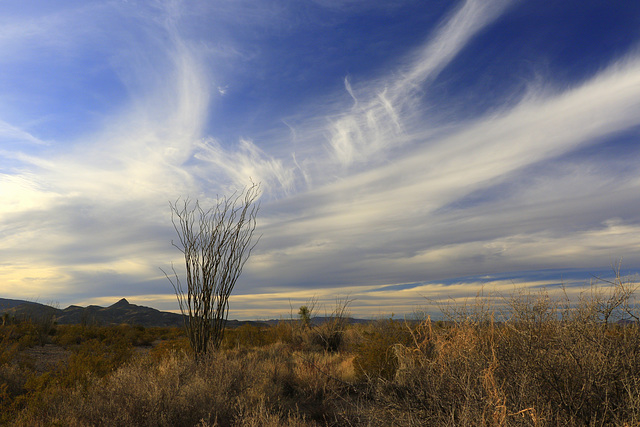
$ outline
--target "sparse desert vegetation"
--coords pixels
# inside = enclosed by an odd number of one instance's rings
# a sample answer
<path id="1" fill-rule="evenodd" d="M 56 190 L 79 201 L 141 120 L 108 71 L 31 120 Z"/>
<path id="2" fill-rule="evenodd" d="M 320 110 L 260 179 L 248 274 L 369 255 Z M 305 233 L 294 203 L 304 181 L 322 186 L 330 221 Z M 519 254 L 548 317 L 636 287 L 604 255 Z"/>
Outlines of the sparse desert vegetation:
<path id="1" fill-rule="evenodd" d="M 446 319 L 435 322 L 428 318 L 410 321 L 385 319 L 351 326 L 338 317 L 329 320 L 335 323 L 310 324 L 308 320 L 284 321 L 273 327 L 244 326 L 228 330 L 219 349 L 196 360 L 184 332 L 176 328 L 147 328 L 125 325 L 106 327 L 91 325 L 49 325 L 48 329 L 34 321 L 7 321 L 0 329 L 0 422 L 4 425 L 17 425 L 270 426 L 308 426 L 466 425 L 475 426 L 638 425 L 640 421 L 640 330 L 632 286 L 617 279 L 611 286 L 587 289 L 573 302 L 560 293 L 518 291 L 508 297 L 493 299 L 483 296 L 466 305 L 448 304 L 442 307 Z"/>

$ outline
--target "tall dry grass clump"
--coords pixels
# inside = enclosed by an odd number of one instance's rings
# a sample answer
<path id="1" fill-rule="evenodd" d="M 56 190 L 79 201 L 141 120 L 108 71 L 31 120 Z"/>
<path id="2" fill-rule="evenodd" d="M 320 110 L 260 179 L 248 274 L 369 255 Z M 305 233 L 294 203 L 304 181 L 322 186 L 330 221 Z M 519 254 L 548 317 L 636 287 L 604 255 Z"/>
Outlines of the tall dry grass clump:
<path id="1" fill-rule="evenodd" d="M 612 319 L 622 320 L 630 318 L 628 300 L 635 290 L 617 281 L 618 288 L 592 288 L 582 293 L 577 302 L 571 303 L 565 294 L 554 299 L 544 290 L 538 293 L 518 292 L 496 307 L 487 307 L 486 298 L 476 311 L 456 308 L 448 326 L 437 330 L 429 320 L 412 329 L 413 342 L 409 345 L 398 344 L 393 347 L 398 366 L 394 378 L 389 380 L 378 379 L 371 383 L 371 393 L 384 412 L 399 411 L 407 416 L 406 422 L 433 425 L 632 425 L 639 424 L 640 332 L 636 323 L 611 323 Z"/>

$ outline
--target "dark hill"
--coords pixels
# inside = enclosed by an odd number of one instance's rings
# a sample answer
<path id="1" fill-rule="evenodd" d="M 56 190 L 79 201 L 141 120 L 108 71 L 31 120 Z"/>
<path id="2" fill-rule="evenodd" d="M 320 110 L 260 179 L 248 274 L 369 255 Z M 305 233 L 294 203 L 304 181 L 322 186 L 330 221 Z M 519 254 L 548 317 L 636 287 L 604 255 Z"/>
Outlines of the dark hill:
<path id="1" fill-rule="evenodd" d="M 17 306 L 22 304 L 29 303 L 28 301 L 20 300 L 14 300 L 10 299 L 0 298 L 0 313 Z"/>
<path id="2" fill-rule="evenodd" d="M 141 325 L 147 327 L 183 327 L 183 316 L 178 314 L 160 311 L 153 308 L 131 304 L 123 298 L 109 307 L 102 307 L 93 305 L 86 307 L 72 305 L 62 310 L 47 305 L 18 300 L 0 299 L 0 313 L 6 312 L 19 319 L 31 319 L 52 318 L 59 324 L 95 324 L 104 326 L 122 324 Z M 226 327 L 233 328 L 247 323 L 257 325 L 262 324 L 258 322 L 229 320 Z"/>
<path id="3" fill-rule="evenodd" d="M 110 325 L 126 323 L 147 326 L 183 326 L 182 316 L 174 313 L 164 312 L 152 308 L 131 304 L 124 298 L 109 307 L 102 307 L 93 305 L 85 308 L 76 306 L 71 306 L 63 310 L 56 314 L 56 321 L 60 324 L 71 324 L 86 323 L 104 325 Z"/>

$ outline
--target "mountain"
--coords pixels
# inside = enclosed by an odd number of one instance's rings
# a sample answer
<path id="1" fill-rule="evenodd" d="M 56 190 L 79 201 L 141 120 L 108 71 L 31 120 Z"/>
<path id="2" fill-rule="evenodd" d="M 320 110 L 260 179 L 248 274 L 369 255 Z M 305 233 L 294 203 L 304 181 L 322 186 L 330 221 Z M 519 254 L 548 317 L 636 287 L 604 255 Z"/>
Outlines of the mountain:
<path id="1" fill-rule="evenodd" d="M 95 323 L 102 325 L 109 325 L 126 323 L 147 326 L 183 326 L 183 316 L 174 313 L 164 312 L 152 308 L 131 304 L 123 298 L 116 303 L 106 308 L 93 305 L 85 308 L 73 305 L 68 307 L 56 314 L 56 321 L 60 324 Z"/>
<path id="2" fill-rule="evenodd" d="M 48 318 L 53 317 L 58 324 L 80 324 L 115 325 L 123 323 L 148 327 L 168 327 L 183 327 L 183 316 L 175 313 L 163 312 L 153 308 L 132 304 L 123 298 L 111 306 L 103 307 L 93 305 L 86 307 L 72 305 L 64 309 L 60 309 L 42 304 L 18 300 L 0 299 L 0 313 L 6 312 L 17 318 L 30 319 Z M 258 322 L 229 320 L 226 327 L 232 328 L 247 324 L 264 325 Z"/>
<path id="3" fill-rule="evenodd" d="M 0 313 L 1 313 L 7 310 L 22 304 L 29 303 L 28 301 L 20 300 L 14 300 L 10 299 L 0 298 Z"/>

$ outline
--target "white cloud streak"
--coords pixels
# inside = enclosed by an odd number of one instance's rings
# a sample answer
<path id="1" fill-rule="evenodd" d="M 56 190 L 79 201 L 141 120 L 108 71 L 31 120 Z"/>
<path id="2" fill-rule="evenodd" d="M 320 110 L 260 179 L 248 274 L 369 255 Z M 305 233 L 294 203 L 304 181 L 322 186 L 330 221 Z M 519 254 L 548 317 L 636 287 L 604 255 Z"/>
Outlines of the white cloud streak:
<path id="1" fill-rule="evenodd" d="M 405 73 L 404 77 L 395 82 L 395 86 L 398 96 L 404 95 L 409 91 L 416 88 L 428 79 L 433 78 L 446 66 L 475 35 L 499 16 L 513 2 L 508 0 L 485 1 L 481 0 L 466 0 L 462 5 L 436 32 L 429 43 L 417 52 L 415 61 Z"/>
<path id="2" fill-rule="evenodd" d="M 9 143 L 14 142 L 23 142 L 40 145 L 47 145 L 48 143 L 36 137 L 28 132 L 10 124 L 0 120 L 0 139 Z"/>
<path id="3" fill-rule="evenodd" d="M 273 249 L 257 256 L 255 277 L 269 277 L 270 272 L 286 272 L 288 280 L 279 275 L 279 280 L 295 283 L 307 276 L 323 276 L 326 282 L 341 286 L 362 277 L 364 271 L 374 283 L 392 283 L 403 278 L 418 281 L 426 275 L 441 278 L 496 269 L 510 270 L 533 269 L 540 265 L 559 267 L 570 265 L 585 267 L 624 255 L 635 263 L 640 259 L 637 224 L 615 222 L 610 206 L 618 206 L 621 211 L 631 211 L 640 206 L 637 172 L 622 182 L 614 175 L 588 164 L 576 165 L 579 178 L 567 180 L 573 166 L 569 164 L 565 173 L 548 176 L 522 188 L 519 194 L 506 196 L 485 211 L 483 206 L 465 209 L 463 217 L 443 209 L 473 192 L 508 181 L 537 164 L 554 159 L 640 125 L 640 61 L 633 55 L 612 65 L 584 84 L 561 93 L 543 94 L 528 97 L 510 111 L 478 119 L 454 132 L 436 139 L 426 138 L 403 156 L 390 163 L 348 176 L 301 196 L 295 205 L 315 207 L 295 218 L 286 215 L 282 221 L 269 222 L 264 241 L 278 242 Z M 617 230 L 629 226 L 626 239 Z M 418 132 L 409 137 L 420 142 L 422 136 Z M 574 227 L 587 227 L 570 232 Z M 588 220 L 582 212 L 590 212 Z"/>
<path id="4" fill-rule="evenodd" d="M 434 79 L 443 68 L 457 55 L 470 39 L 500 15 L 511 2 L 503 0 L 495 1 L 468 0 L 436 31 L 423 48 L 419 49 L 404 66 L 394 72 L 401 77 L 394 80 L 380 80 L 375 82 L 373 87 L 364 87 L 362 96 L 354 90 L 349 80 L 345 79 L 346 90 L 355 102 L 354 108 L 332 121 L 330 144 L 337 162 L 346 167 L 352 164 L 376 160 L 374 156 L 386 156 L 389 150 L 397 148 L 407 139 L 403 138 L 404 128 L 400 115 L 410 117 L 416 93 L 421 91 L 425 81 Z"/>
<path id="5" fill-rule="evenodd" d="M 204 180 L 209 168 L 213 166 L 231 179 L 231 185 L 227 187 L 225 192 L 233 191 L 234 188 L 243 187 L 253 182 L 261 183 L 266 192 L 274 192 L 276 196 L 282 192 L 286 195 L 293 189 L 294 175 L 292 170 L 284 166 L 282 162 L 268 155 L 250 140 L 241 138 L 238 145 L 237 151 L 231 151 L 222 147 L 220 143 L 212 139 L 205 140 L 200 143 L 198 152 L 195 154 L 195 158 L 204 162 L 205 166 L 201 173 Z"/>

